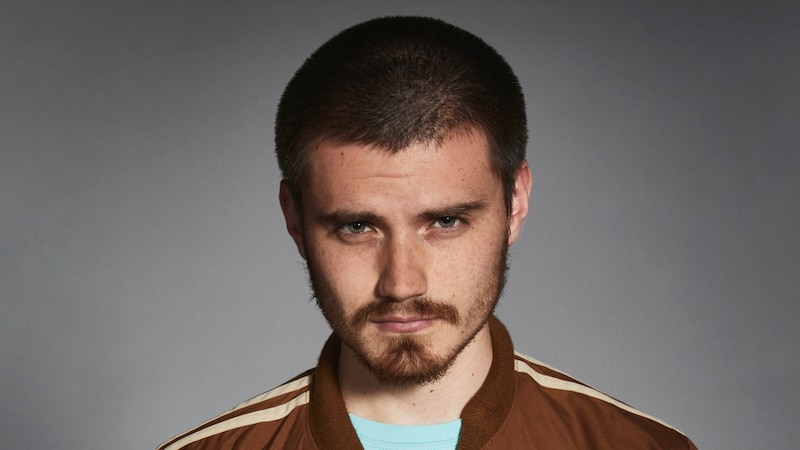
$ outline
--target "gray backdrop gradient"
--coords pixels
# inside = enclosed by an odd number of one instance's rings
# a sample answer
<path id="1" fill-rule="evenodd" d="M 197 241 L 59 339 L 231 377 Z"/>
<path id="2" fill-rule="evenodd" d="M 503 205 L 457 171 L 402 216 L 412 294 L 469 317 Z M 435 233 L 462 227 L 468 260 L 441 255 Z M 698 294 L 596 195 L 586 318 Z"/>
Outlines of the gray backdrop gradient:
<path id="1" fill-rule="evenodd" d="M 592 2 L 537 1 L 453 2 L 298 2 L 290 6 L 266 2 L 178 1 L 4 1 L 0 7 L 0 301 L 0 447 L 12 449 L 146 449 L 312 366 L 329 330 L 309 297 L 303 265 L 286 233 L 276 198 L 279 176 L 272 152 L 272 126 L 277 100 L 286 82 L 309 53 L 337 31 L 362 20 L 388 14 L 437 15 L 480 35 L 505 55 L 518 74 L 527 97 L 530 126 L 529 158 L 534 174 L 532 208 L 521 243 L 512 248 L 510 283 L 498 313 L 510 328 L 518 348 L 682 429 L 703 449 L 800 449 L 799 267 L 800 21 L 798 2 Z"/>

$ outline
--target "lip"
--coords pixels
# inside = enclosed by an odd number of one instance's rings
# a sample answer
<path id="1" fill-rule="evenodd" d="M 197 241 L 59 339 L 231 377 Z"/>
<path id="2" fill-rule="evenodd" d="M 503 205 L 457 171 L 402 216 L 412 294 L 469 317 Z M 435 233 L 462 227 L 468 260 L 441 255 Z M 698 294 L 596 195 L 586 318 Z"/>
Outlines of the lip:
<path id="1" fill-rule="evenodd" d="M 383 332 L 404 333 L 412 333 L 421 331 L 430 327 L 434 324 L 436 318 L 416 317 L 407 317 L 388 316 L 374 319 L 373 321 Z"/>

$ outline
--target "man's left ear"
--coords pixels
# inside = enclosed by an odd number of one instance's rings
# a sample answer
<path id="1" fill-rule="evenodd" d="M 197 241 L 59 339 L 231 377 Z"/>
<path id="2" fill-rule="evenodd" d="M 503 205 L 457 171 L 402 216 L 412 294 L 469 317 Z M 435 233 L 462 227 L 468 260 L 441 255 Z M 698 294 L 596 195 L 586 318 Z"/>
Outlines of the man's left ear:
<path id="1" fill-rule="evenodd" d="M 523 161 L 516 173 L 514 189 L 512 194 L 511 211 L 509 217 L 509 230 L 508 245 L 510 246 L 518 240 L 521 234 L 525 220 L 529 210 L 529 202 L 532 185 L 532 176 L 530 168 L 527 161 Z"/>

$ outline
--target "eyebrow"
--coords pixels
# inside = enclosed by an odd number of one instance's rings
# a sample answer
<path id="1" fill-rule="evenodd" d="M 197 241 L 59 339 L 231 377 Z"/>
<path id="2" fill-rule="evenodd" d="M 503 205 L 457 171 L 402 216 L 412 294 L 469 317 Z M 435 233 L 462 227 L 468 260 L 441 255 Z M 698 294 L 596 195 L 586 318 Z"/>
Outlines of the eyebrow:
<path id="1" fill-rule="evenodd" d="M 469 202 L 445 207 L 440 209 L 436 209 L 423 212 L 419 217 L 434 218 L 450 216 L 462 216 L 472 212 L 479 211 L 486 208 L 487 204 L 482 201 L 477 201 L 473 202 Z"/>
<path id="2" fill-rule="evenodd" d="M 318 220 L 334 225 L 357 222 L 365 222 L 376 223 L 382 221 L 379 216 L 371 212 L 363 211 L 338 210 L 322 214 L 318 216 Z M 483 201 L 475 201 L 473 202 L 467 202 L 424 211 L 418 215 L 418 218 L 428 219 L 452 216 L 462 216 L 467 214 L 485 209 L 487 207 L 487 203 Z"/>
<path id="3" fill-rule="evenodd" d="M 358 222 L 375 222 L 378 220 L 378 216 L 372 213 L 367 212 L 363 212 L 343 210 L 338 210 L 332 212 L 319 215 L 318 218 L 320 221 L 335 225 Z"/>

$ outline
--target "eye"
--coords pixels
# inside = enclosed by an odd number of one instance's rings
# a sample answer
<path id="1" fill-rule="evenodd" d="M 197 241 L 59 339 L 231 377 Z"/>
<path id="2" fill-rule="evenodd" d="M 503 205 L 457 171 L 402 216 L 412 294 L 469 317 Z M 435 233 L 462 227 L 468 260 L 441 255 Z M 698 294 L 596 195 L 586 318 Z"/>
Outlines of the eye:
<path id="1" fill-rule="evenodd" d="M 454 227 L 460 223 L 460 219 L 456 217 L 450 216 L 445 216 L 440 218 L 439 218 L 434 222 L 434 226 L 441 228 L 450 228 Z"/>
<path id="2" fill-rule="evenodd" d="M 354 222 L 346 224 L 342 227 L 347 232 L 351 234 L 359 234 L 363 233 L 369 229 L 369 228 L 365 223 L 361 222 Z"/>

